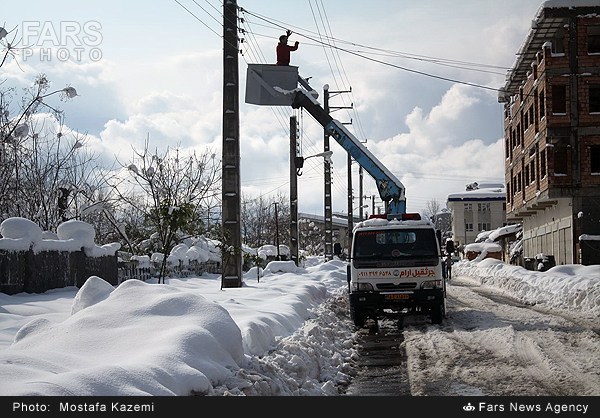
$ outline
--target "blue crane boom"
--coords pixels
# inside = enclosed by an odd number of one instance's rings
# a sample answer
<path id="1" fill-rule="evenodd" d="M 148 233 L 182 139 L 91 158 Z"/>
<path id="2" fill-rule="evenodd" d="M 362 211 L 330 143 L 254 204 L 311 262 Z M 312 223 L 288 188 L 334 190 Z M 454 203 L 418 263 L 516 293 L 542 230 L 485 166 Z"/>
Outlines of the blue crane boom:
<path id="1" fill-rule="evenodd" d="M 246 94 L 246 103 L 275 106 L 288 105 L 294 108 L 303 108 L 324 128 L 325 132 L 334 138 L 375 181 L 380 197 L 385 204 L 387 216 L 406 213 L 406 207 L 405 188 L 401 181 L 389 170 L 340 122 L 332 118 L 316 100 L 318 95 L 305 79 L 298 75 L 298 67 L 292 66 L 279 66 L 267 64 L 249 64 L 247 73 Z"/>
<path id="2" fill-rule="evenodd" d="M 298 88 L 294 94 L 292 108 L 302 108 L 309 112 L 323 127 L 326 133 L 333 137 L 357 162 L 375 181 L 380 197 L 386 204 L 386 211 L 387 215 L 402 214 L 406 212 L 405 188 L 399 179 L 380 162 L 342 123 L 335 119 L 306 91 Z"/>

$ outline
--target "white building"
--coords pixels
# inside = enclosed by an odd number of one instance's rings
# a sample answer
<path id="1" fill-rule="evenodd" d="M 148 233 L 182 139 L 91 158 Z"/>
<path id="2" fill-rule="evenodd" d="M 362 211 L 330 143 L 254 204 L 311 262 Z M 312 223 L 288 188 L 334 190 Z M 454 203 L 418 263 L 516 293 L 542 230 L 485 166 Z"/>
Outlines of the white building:
<path id="1" fill-rule="evenodd" d="M 484 184 L 475 182 L 466 186 L 466 190 L 463 192 L 449 194 L 447 200 L 447 205 L 452 214 L 452 238 L 456 246 L 460 246 L 475 242 L 478 235 L 484 231 L 490 231 L 506 225 L 506 191 L 503 184 L 493 183 Z"/>

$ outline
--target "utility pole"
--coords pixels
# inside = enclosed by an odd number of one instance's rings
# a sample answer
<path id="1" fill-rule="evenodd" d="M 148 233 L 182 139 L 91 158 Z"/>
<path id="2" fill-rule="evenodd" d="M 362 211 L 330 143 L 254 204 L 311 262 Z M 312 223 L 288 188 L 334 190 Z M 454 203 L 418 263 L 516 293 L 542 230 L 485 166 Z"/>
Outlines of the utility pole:
<path id="1" fill-rule="evenodd" d="M 223 117 L 222 152 L 222 225 L 223 229 L 222 268 L 221 288 L 242 287 L 242 280 L 241 221 L 240 216 L 241 208 L 240 153 L 239 130 L 239 88 L 238 49 L 237 0 L 224 0 L 223 7 Z"/>
<path id="2" fill-rule="evenodd" d="M 325 231 L 324 254 L 325 261 L 329 261 L 333 259 L 333 239 L 332 208 L 332 203 L 331 170 L 331 162 L 326 160 L 324 163 L 324 227 Z M 329 114 L 329 85 L 325 84 L 323 88 L 324 90 L 324 109 L 327 114 Z M 324 130 L 324 152 L 330 151 L 329 134 Z"/>
<path id="3" fill-rule="evenodd" d="M 279 237 L 278 216 L 278 203 L 274 201 L 275 213 L 275 225 L 276 229 L 275 236 L 275 240 L 277 251 L 277 260 L 280 261 L 281 259 L 280 254 L 279 241 Z"/>
<path id="4" fill-rule="evenodd" d="M 298 179 L 297 174 L 296 159 L 298 155 L 297 132 L 297 118 L 291 115 L 290 120 L 290 258 L 298 267 L 299 263 L 298 220 Z"/>
<path id="5" fill-rule="evenodd" d="M 362 166 L 359 165 L 359 218 L 362 222 L 364 218 L 363 213 L 363 170 Z"/>
<path id="6" fill-rule="evenodd" d="M 352 239 L 353 221 L 353 199 L 352 176 L 352 158 L 349 152 L 347 154 L 347 179 L 348 207 L 347 205 L 348 213 L 348 249 L 350 248 Z M 350 93 L 352 90 L 338 91 L 331 91 L 327 90 L 325 98 L 326 106 L 325 110 L 330 113 L 336 110 L 345 109 L 352 109 L 353 106 L 329 106 L 329 100 L 332 96 L 344 93 Z M 331 208 L 331 179 L 329 182 L 330 186 L 329 188 L 330 204 Z M 333 237 L 331 233 L 330 243 L 333 241 Z M 348 123 L 343 123 L 344 125 L 351 124 L 352 120 Z M 332 223 L 331 228 L 332 230 Z"/>
<path id="7" fill-rule="evenodd" d="M 350 250 L 352 241 L 354 220 L 353 217 L 353 193 L 352 170 L 352 158 L 350 152 L 347 155 L 347 177 L 348 199 L 348 246 L 348 250 Z"/>

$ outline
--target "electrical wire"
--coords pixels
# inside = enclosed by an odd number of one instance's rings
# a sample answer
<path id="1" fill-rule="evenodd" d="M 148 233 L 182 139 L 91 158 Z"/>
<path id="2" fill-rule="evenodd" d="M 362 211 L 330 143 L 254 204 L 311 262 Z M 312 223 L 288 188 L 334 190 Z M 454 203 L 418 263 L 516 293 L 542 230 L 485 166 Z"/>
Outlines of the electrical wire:
<path id="1" fill-rule="evenodd" d="M 177 0 L 173 0 L 185 10 L 198 21 L 215 34 L 220 38 L 222 37 L 222 36 L 207 24 L 189 9 L 182 4 L 182 3 Z"/>
<path id="2" fill-rule="evenodd" d="M 300 28 L 302 32 L 298 32 L 298 27 L 287 24 L 280 25 L 273 20 L 241 8 L 239 10 L 266 22 L 271 26 L 264 25 L 254 22 L 253 25 L 282 29 L 294 28 L 297 34 L 310 40 L 324 49 L 335 83 L 339 86 L 334 70 L 326 50 L 336 51 L 338 59 L 334 55 L 333 60 L 339 74 L 344 74 L 346 81 L 350 83 L 344 69 L 340 69 L 342 61 L 339 52 L 344 52 L 374 62 L 429 77 L 489 90 L 501 91 L 490 87 L 440 76 L 404 67 L 367 56 L 367 54 L 418 60 L 450 67 L 475 70 L 475 68 L 466 68 L 466 66 L 485 68 L 505 68 L 496 66 L 412 54 L 372 47 L 338 39 L 333 36 L 322 1 L 320 9 L 315 1 L 323 29 L 322 34 L 311 4 L 311 8 L 317 29 L 316 35 L 319 39 L 306 34 L 314 32 Z M 253 42 L 247 42 L 248 47 L 246 51 L 258 62 L 265 63 L 266 59 L 258 44 L 257 36 L 267 36 L 258 34 L 250 28 L 250 19 L 241 19 L 244 28 L 241 32 L 245 34 L 250 34 Z M 223 38 L 199 17 L 177 0 L 174 0 L 177 4 L 220 38 Z M 332 176 L 332 184 L 336 190 L 342 194 L 346 192 L 336 182 L 339 170 L 331 170 Z M 283 116 L 280 111 L 276 116 L 283 129 L 287 132 L 290 126 L 282 121 Z M 191 0 L 214 20 L 223 26 L 218 20 L 195 0 Z M 337 44 L 348 44 L 361 49 L 355 50 L 339 47 Z M 313 166 L 308 168 L 307 172 L 320 168 L 320 164 L 312 161 Z M 290 183 L 287 182 L 262 195 L 269 194 Z M 452 181 L 448 175 L 439 176 L 438 180 Z M 311 140 L 309 144 L 309 149 L 316 149 L 315 143 Z M 211 3 L 205 0 L 211 7 L 218 11 Z M 462 177 L 456 177 L 461 180 L 470 181 Z M 347 176 L 347 167 L 343 176 Z M 435 175 L 428 177 L 435 180 Z M 358 113 L 354 111 L 359 122 Z M 273 181 L 279 181 L 282 179 L 278 178 Z M 421 178 L 427 178 L 424 174 Z M 315 153 L 321 152 L 318 149 Z"/>

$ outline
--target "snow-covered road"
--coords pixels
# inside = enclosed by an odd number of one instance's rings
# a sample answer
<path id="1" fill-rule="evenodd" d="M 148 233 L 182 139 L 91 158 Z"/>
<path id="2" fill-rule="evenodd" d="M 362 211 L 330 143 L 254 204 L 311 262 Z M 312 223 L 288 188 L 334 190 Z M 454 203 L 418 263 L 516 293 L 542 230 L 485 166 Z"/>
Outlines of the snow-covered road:
<path id="1" fill-rule="evenodd" d="M 540 395 L 563 396 L 600 396 L 600 340 L 598 321 L 569 312 L 544 310 L 535 306 L 527 306 L 498 292 L 494 293 L 479 286 L 478 282 L 467 277 L 459 277 L 453 279 L 448 288 L 448 317 L 442 326 L 434 326 L 424 319 L 413 318 L 405 320 L 401 347 L 406 353 L 410 395 L 464 395 L 475 396 L 484 395 L 536 396 Z"/>

